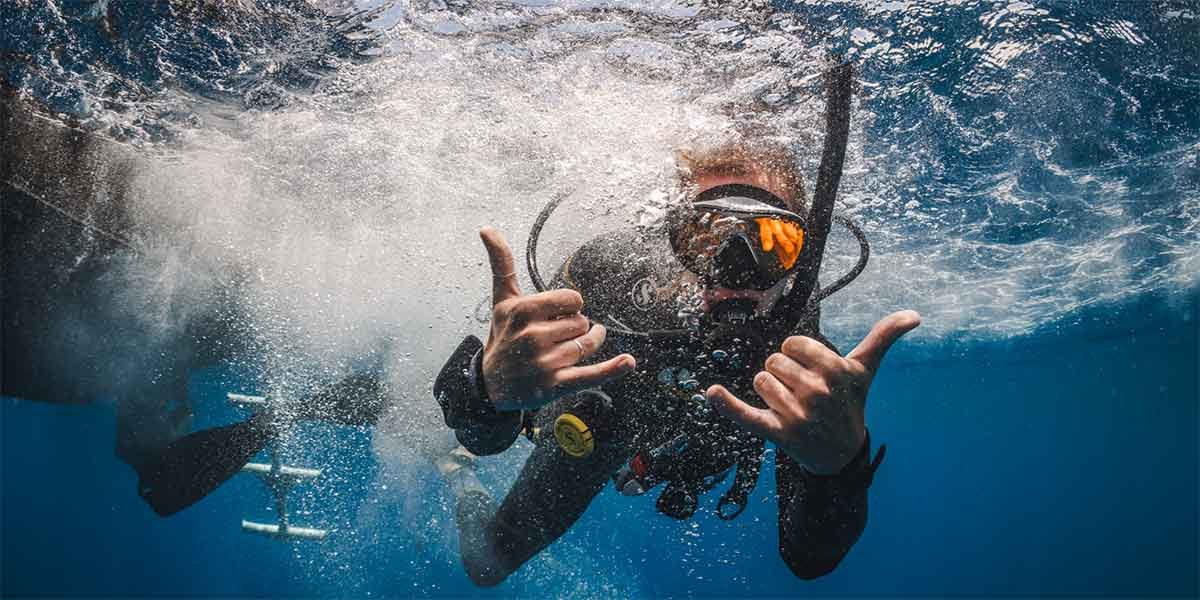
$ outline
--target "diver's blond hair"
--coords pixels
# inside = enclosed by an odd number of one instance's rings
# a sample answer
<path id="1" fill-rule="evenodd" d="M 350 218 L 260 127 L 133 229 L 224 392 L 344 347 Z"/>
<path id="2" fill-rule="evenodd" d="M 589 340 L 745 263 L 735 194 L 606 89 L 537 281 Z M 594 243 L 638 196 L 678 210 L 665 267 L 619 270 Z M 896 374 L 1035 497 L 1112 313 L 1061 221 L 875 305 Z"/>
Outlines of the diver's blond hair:
<path id="1" fill-rule="evenodd" d="M 755 132 L 759 135 L 743 134 L 734 139 L 696 149 L 678 150 L 675 155 L 678 181 L 685 189 L 695 185 L 698 179 L 708 176 L 751 178 L 779 193 L 792 209 L 806 210 L 807 204 L 803 179 L 798 169 L 799 158 L 796 152 L 788 145 L 772 139 L 762 132 Z"/>

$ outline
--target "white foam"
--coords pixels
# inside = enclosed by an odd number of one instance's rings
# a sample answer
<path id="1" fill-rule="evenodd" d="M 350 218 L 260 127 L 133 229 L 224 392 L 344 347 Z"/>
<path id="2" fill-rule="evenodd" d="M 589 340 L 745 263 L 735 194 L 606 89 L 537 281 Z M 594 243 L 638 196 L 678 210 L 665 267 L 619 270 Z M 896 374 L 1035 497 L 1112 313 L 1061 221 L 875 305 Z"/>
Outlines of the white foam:
<path id="1" fill-rule="evenodd" d="M 738 9 L 687 11 L 666 2 L 592 13 L 593 2 L 574 5 L 502 9 L 487 5 L 453 14 L 471 33 L 444 35 L 426 27 L 447 11 L 394 8 L 391 54 L 366 65 L 347 67 L 314 96 L 281 111 L 243 113 L 235 126 L 192 131 L 172 160 L 159 161 L 138 179 L 148 217 L 183 226 L 191 252 L 214 263 L 242 265 L 252 274 L 244 304 L 276 372 L 298 375 L 321 363 L 336 371 L 383 352 L 404 357 L 405 389 L 428 390 L 430 375 L 460 335 L 482 331 L 470 315 L 487 288 L 486 262 L 475 232 L 484 224 L 500 227 L 519 256 L 535 211 L 557 191 L 575 191 L 547 228 L 543 270 L 592 234 L 637 220 L 642 199 L 670 185 L 672 151 L 699 138 L 720 136 L 737 120 L 758 117 L 792 134 L 806 157 L 802 167 L 811 185 L 820 147 L 822 102 L 813 79 L 824 53 L 820 43 L 741 16 L 742 44 L 728 48 L 711 23 L 732 23 Z M 841 208 L 863 224 L 873 243 L 872 262 L 860 280 L 825 304 L 825 329 L 850 340 L 892 309 L 916 308 L 926 319 L 916 336 L 1015 336 L 1095 303 L 1117 302 L 1155 289 L 1195 287 L 1197 198 L 1154 219 L 1130 210 L 1130 184 L 1123 175 L 1046 165 L 1065 190 L 1051 194 L 1024 189 L 1018 173 L 998 173 L 990 190 L 952 197 L 904 198 L 929 168 L 939 168 L 932 139 L 896 144 L 864 139 L 874 116 L 861 106 L 856 109 Z M 929 103 L 961 139 L 991 144 L 990 131 L 975 129 L 942 98 Z M 852 265 L 854 248 L 848 236 L 834 236 L 825 280 Z M 995 231 L 1011 229 L 1015 218 L 1046 233 L 1017 241 L 996 238 Z M 765 112 L 733 108 L 738 102 L 792 97 Z M 1096 230 L 1070 231 L 1076 215 L 1096 223 Z M 1165 157 L 1185 168 L 1195 150 Z M 677 39 L 659 35 L 665 17 Z M 887 151 L 867 157 L 866 147 Z M 1008 110 L 1004 123 L 1021 117 Z"/>

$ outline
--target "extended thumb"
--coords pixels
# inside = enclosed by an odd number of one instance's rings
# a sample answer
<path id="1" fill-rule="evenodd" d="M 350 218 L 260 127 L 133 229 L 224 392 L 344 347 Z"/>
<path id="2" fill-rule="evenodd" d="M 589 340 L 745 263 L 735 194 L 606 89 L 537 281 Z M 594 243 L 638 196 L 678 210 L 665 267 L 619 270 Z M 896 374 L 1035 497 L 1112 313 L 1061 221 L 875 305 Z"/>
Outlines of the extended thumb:
<path id="1" fill-rule="evenodd" d="M 864 339 L 846 357 L 857 360 L 873 373 L 877 370 L 884 356 L 896 340 L 921 324 L 921 317 L 915 310 L 906 310 L 893 313 L 878 321 Z"/>
<path id="2" fill-rule="evenodd" d="M 509 298 L 521 295 L 516 276 L 513 255 L 506 240 L 500 232 L 490 227 L 486 227 L 480 230 L 480 237 L 487 251 L 492 272 L 493 294 L 493 306 Z"/>

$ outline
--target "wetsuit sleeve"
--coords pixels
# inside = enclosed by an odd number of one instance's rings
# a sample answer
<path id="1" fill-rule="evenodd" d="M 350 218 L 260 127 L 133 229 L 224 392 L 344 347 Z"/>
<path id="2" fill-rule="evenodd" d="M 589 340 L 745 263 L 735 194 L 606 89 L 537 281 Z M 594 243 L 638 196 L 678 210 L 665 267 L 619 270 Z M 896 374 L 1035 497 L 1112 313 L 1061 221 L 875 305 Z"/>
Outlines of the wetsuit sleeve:
<path id="1" fill-rule="evenodd" d="M 884 454 L 882 447 L 874 461 L 870 461 L 870 438 L 868 434 L 862 449 L 841 472 L 828 476 L 814 475 L 780 451 L 776 455 L 776 473 L 779 508 L 779 547 L 782 558 L 795 575 L 803 579 L 814 579 L 833 571 L 860 537 L 866 526 L 868 511 L 867 491 Z"/>
<path id="2" fill-rule="evenodd" d="M 498 412 L 487 397 L 481 374 L 483 344 L 476 336 L 468 336 L 461 343 L 442 368 L 435 382 L 434 395 L 443 412 L 446 425 L 455 430 L 456 437 L 461 444 L 476 455 L 489 455 L 498 453 L 508 448 L 515 440 L 520 432 L 522 419 L 520 412 Z"/>

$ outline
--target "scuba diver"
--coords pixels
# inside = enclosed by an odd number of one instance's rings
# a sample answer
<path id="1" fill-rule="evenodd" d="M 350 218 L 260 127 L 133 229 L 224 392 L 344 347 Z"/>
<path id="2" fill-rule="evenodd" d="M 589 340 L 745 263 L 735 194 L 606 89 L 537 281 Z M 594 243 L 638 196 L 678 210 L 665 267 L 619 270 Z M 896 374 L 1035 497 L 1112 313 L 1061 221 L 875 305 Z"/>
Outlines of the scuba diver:
<path id="1" fill-rule="evenodd" d="M 587 242 L 564 262 L 547 291 L 536 266 L 536 242 L 542 226 L 561 198 L 548 205 L 534 224 L 527 250 L 529 273 L 538 293 L 522 296 L 517 284 L 512 253 L 500 232 L 487 227 L 481 231 L 493 275 L 491 327 L 486 344 L 468 335 L 439 373 L 433 392 L 460 446 L 432 459 L 454 492 L 461 556 L 466 572 L 476 585 L 494 586 L 566 532 L 610 479 L 621 494 L 640 495 L 662 485 L 656 508 L 665 515 L 684 520 L 696 512 L 701 496 L 735 473 L 732 483 L 715 506 L 720 519 L 734 519 L 744 508 L 757 480 L 766 440 L 776 444 L 779 550 L 784 561 L 799 578 L 810 579 L 832 572 L 860 536 L 867 520 L 867 490 L 884 455 L 885 446 L 873 458 L 864 415 L 869 385 L 890 345 L 921 322 L 915 311 L 899 311 L 881 319 L 855 349 L 843 356 L 819 331 L 819 301 L 849 283 L 865 266 L 868 248 L 861 230 L 832 210 L 845 155 L 853 71 L 844 64 L 826 74 L 828 128 L 813 202 L 808 207 L 794 155 L 785 147 L 755 135 L 707 151 L 679 154 L 679 189 L 684 200 L 671 207 L 662 227 L 606 234 Z M 499 507 L 474 474 L 475 456 L 501 453 L 524 433 L 535 447 Z M 835 220 L 860 239 L 859 264 L 826 289 L 816 281 L 827 236 Z"/>

